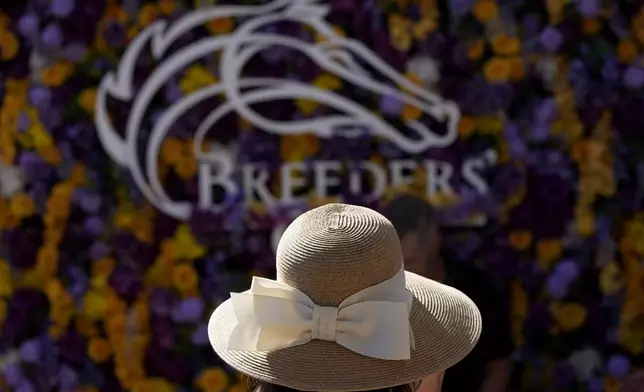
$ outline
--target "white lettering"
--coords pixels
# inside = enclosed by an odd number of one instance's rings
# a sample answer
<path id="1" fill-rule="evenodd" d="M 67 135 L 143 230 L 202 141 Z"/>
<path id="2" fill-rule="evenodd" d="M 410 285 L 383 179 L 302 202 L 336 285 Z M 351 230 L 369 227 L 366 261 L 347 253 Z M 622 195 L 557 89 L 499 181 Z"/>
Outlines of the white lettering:
<path id="1" fill-rule="evenodd" d="M 269 178 L 269 174 L 267 170 L 256 166 L 252 164 L 242 166 L 243 180 L 243 188 L 247 198 L 251 198 L 256 194 L 257 194 L 259 201 L 269 206 L 274 205 L 276 201 L 274 197 L 267 188 L 267 182 Z"/>
<path id="2" fill-rule="evenodd" d="M 372 162 L 365 161 L 367 162 L 361 162 L 360 169 L 362 170 L 352 171 L 349 176 L 349 186 L 351 193 L 358 195 L 358 194 L 362 194 L 366 202 L 370 202 L 379 199 L 385 193 L 387 182 L 386 174 L 380 166 Z M 364 194 L 362 188 L 362 171 L 369 172 L 372 176 L 373 181 L 372 192 L 369 194 Z"/>
<path id="3" fill-rule="evenodd" d="M 321 198 L 328 197 L 328 192 L 330 187 L 334 187 L 340 185 L 340 179 L 338 175 L 342 168 L 340 162 L 334 161 L 320 161 L 314 163 L 314 175 L 316 195 Z"/>
<path id="4" fill-rule="evenodd" d="M 462 175 L 464 180 L 478 192 L 482 194 L 487 194 L 489 190 L 488 185 L 478 172 L 486 167 L 486 163 L 484 158 L 478 157 L 476 158 L 471 158 L 465 161 L 462 167 Z"/>
<path id="5" fill-rule="evenodd" d="M 393 160 L 389 165 L 390 172 L 391 178 L 391 183 L 393 187 L 408 185 L 413 184 L 414 180 L 414 171 L 417 167 L 417 163 L 412 160 Z"/>
<path id="6" fill-rule="evenodd" d="M 306 171 L 306 165 L 302 162 L 292 162 L 284 164 L 281 168 L 280 178 L 281 180 L 281 201 L 286 204 L 295 203 L 304 200 L 304 197 L 295 197 L 293 193 L 295 189 L 306 185 L 306 181 L 302 178 L 302 174 Z"/>
<path id="7" fill-rule="evenodd" d="M 426 191 L 428 196 L 433 196 L 438 193 L 447 194 L 453 193 L 453 190 L 449 182 L 453 174 L 454 170 L 451 164 L 444 162 L 429 160 L 425 162 L 426 178 Z"/>
<path id="8" fill-rule="evenodd" d="M 232 175 L 234 171 L 234 166 L 232 158 L 227 154 L 216 153 L 218 154 L 207 154 L 203 156 L 203 160 L 199 166 L 199 209 L 218 211 L 225 199 L 220 203 L 215 204 L 213 197 L 213 186 L 220 186 L 224 191 L 224 196 L 238 193 L 238 186 L 233 180 Z"/>

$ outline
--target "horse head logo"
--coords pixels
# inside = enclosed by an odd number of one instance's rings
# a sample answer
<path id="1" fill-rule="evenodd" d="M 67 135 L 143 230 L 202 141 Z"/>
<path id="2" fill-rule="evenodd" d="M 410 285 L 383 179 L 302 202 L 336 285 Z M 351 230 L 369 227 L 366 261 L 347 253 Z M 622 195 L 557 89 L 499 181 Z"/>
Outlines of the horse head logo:
<path id="1" fill-rule="evenodd" d="M 375 136 L 388 141 L 410 154 L 418 154 L 432 148 L 449 146 L 456 138 L 460 113 L 457 106 L 422 88 L 391 67 L 361 42 L 339 35 L 325 19 L 329 9 L 317 0 L 275 0 L 262 6 L 215 6 L 193 11 L 170 25 L 163 21 L 156 22 L 140 33 L 129 46 L 122 58 L 116 72 L 105 75 L 98 89 L 95 120 L 102 144 L 114 161 L 128 168 L 141 191 L 157 208 L 179 219 L 189 218 L 192 206 L 188 203 L 173 201 L 165 193 L 157 172 L 157 161 L 161 145 L 174 123 L 190 109 L 215 97 L 224 96 L 223 102 L 208 114 L 197 128 L 194 140 L 194 153 L 198 159 L 207 159 L 203 144 L 208 132 L 226 115 L 234 112 L 259 129 L 278 135 L 315 134 L 319 137 L 352 137 L 357 129 L 366 130 Z M 363 105 L 340 94 L 289 78 L 271 77 L 245 77 L 242 71 L 248 62 L 262 52 L 273 47 L 285 47 L 307 57 L 323 70 L 352 86 L 367 91 L 376 96 L 393 96 L 402 103 L 416 107 L 424 114 L 445 125 L 447 131 L 442 134 L 435 132 L 420 121 L 405 122 L 406 130 L 397 129 Z M 175 101 L 152 126 L 144 159 L 137 155 L 143 118 L 153 98 L 162 86 L 188 65 L 214 53 L 219 53 L 218 76 L 219 83 L 202 88 Z M 288 99 L 303 99 L 316 102 L 332 109 L 332 114 L 281 121 L 270 119 L 254 110 L 252 104 Z M 174 53 L 167 53 L 170 46 L 188 32 L 211 20 L 225 17 L 242 21 L 232 33 L 203 38 L 181 48 Z M 145 45 L 150 45 L 154 57 L 162 60 L 136 92 L 133 86 L 134 65 Z M 108 95 L 131 103 L 125 132 L 122 137 L 113 129 L 106 106 Z M 315 43 L 269 31 L 268 26 L 284 21 L 304 25 L 325 39 Z"/>

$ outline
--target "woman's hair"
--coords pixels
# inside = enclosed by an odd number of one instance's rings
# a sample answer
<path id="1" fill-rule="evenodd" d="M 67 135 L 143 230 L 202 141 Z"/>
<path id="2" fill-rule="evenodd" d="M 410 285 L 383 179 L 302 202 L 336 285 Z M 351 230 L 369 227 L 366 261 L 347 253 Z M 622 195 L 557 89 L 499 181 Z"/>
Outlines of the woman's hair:
<path id="1" fill-rule="evenodd" d="M 246 384 L 251 392 L 300 392 L 300 391 L 287 387 L 262 381 L 250 378 L 251 377 L 244 376 L 242 380 L 246 380 Z M 417 388 L 419 383 L 413 383 L 411 384 L 406 384 L 393 387 L 378 389 L 372 392 L 414 392 Z"/>

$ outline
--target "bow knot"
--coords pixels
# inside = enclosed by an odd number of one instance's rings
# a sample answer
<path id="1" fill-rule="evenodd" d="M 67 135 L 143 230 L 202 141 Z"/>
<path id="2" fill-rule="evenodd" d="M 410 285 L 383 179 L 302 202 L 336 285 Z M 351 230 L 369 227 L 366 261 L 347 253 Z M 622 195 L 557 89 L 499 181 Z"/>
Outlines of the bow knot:
<path id="1" fill-rule="evenodd" d="M 321 306 L 314 305 L 312 319 L 312 339 L 317 339 L 329 341 L 336 341 L 336 328 L 338 313 L 338 308 Z"/>
<path id="2" fill-rule="evenodd" d="M 406 288 L 404 271 L 401 267 L 399 272 L 389 279 L 352 295 L 343 301 L 338 307 L 318 306 L 305 294 L 297 289 L 276 281 L 254 277 L 250 290 L 243 293 L 231 293 L 232 306 L 237 320 L 229 338 L 228 350 L 257 351 L 273 351 L 305 344 L 313 339 L 332 341 L 362 355 L 379 359 L 396 360 L 410 359 L 410 351 L 413 347 L 413 336 L 409 320 L 413 296 Z"/>

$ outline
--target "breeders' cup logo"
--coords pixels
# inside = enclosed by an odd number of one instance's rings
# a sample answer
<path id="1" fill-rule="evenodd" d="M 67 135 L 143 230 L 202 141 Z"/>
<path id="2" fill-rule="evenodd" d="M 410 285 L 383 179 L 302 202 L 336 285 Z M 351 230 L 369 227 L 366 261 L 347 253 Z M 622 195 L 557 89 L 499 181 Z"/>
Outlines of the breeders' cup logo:
<path id="1" fill-rule="evenodd" d="M 373 135 L 390 142 L 406 153 L 419 154 L 431 148 L 446 147 L 455 141 L 460 114 L 457 106 L 427 91 L 396 71 L 360 42 L 338 35 L 324 19 L 329 8 L 313 0 L 277 0 L 261 6 L 213 6 L 188 13 L 175 22 L 158 21 L 148 27 L 133 40 L 123 55 L 116 71 L 105 75 L 99 86 L 96 104 L 95 119 L 97 130 L 104 148 L 115 162 L 129 169 L 137 186 L 149 201 L 162 211 L 178 219 L 189 219 L 193 206 L 188 202 L 171 200 L 163 189 L 157 167 L 161 145 L 174 123 L 190 109 L 203 102 L 219 96 L 225 97 L 222 103 L 205 117 L 196 131 L 193 149 L 198 162 L 216 162 L 220 170 L 232 172 L 235 162 L 224 149 L 204 151 L 205 134 L 226 115 L 234 112 L 259 129 L 278 135 L 314 134 L 321 138 L 354 136 L 356 129 L 368 129 Z M 394 96 L 404 104 L 411 105 L 446 125 L 447 131 L 438 135 L 419 121 L 407 121 L 407 133 L 396 129 L 368 108 L 335 92 L 286 78 L 246 78 L 239 74 L 249 60 L 269 47 L 286 47 L 306 55 L 322 69 L 350 84 L 381 96 Z M 139 132 L 143 126 L 144 116 L 154 97 L 166 83 L 192 63 L 215 53 L 219 54 L 219 83 L 205 87 L 174 102 L 154 124 L 142 157 L 138 156 L 141 150 Z M 263 116 L 251 108 L 252 104 L 285 99 L 314 101 L 334 109 L 334 113 L 313 118 L 276 121 Z M 231 17 L 240 22 L 237 29 L 230 34 L 206 37 L 182 47 L 174 53 L 167 54 L 169 47 L 188 32 L 214 19 Z M 281 21 L 296 22 L 307 26 L 326 39 L 319 43 L 306 42 L 295 37 L 266 32 L 267 27 Z M 114 130 L 106 105 L 107 96 L 130 103 L 129 115 L 123 137 Z M 133 82 L 135 64 L 142 51 L 149 46 L 154 59 L 162 60 L 140 87 L 134 91 Z M 391 83 L 384 83 L 371 76 L 360 64 L 366 64 L 389 79 Z"/>

